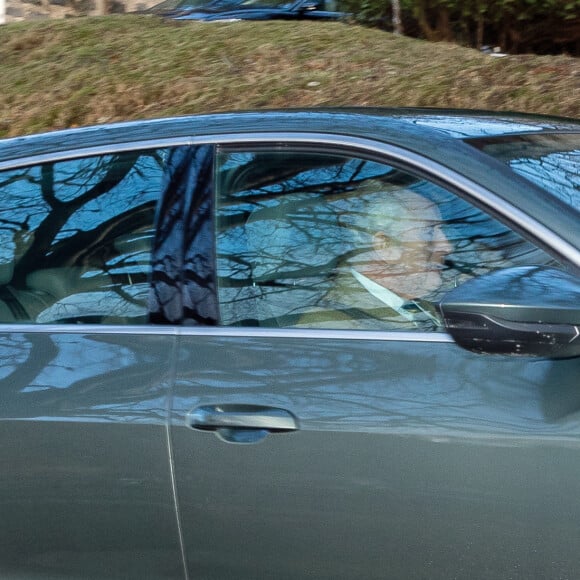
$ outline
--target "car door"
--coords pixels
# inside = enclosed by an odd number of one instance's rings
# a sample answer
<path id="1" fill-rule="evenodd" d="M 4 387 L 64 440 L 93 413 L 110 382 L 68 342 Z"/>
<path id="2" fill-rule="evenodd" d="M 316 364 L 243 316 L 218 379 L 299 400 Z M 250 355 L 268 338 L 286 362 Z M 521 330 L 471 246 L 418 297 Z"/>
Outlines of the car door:
<path id="1" fill-rule="evenodd" d="M 44 155 L 42 160 L 5 163 L 0 172 L 0 234 L 2 238 L 0 272 L 0 572 L 1 578 L 183 578 L 184 574 L 172 486 L 167 438 L 167 407 L 175 345 L 175 330 L 181 306 L 172 294 L 175 225 L 171 225 L 176 203 L 167 180 L 168 149 L 131 150 L 125 146 L 122 152 L 71 154 Z"/>
<path id="2" fill-rule="evenodd" d="M 213 279 L 203 267 L 192 288 L 192 312 L 208 322 L 181 330 L 172 406 L 171 435 L 186 559 L 191 577 L 207 579 L 404 578 L 569 578 L 580 575 L 578 446 L 580 441 L 579 358 L 558 360 L 475 354 L 457 346 L 437 321 L 437 309 L 430 310 L 446 291 L 488 272 L 514 266 L 562 267 L 543 250 L 441 183 L 443 176 L 426 177 L 400 162 L 359 151 L 304 144 L 218 147 L 214 169 L 215 201 L 206 183 L 197 203 L 216 212 L 204 212 L 204 264 L 217 263 L 217 274 Z M 389 237 L 376 229 L 377 200 L 397 196 L 404 200 L 420 197 L 437 215 L 426 227 L 408 213 L 400 213 L 398 235 L 407 245 L 388 269 L 395 278 L 411 279 L 405 264 L 417 264 L 420 243 L 446 239 L 445 257 L 430 258 L 428 295 L 426 277 L 415 290 L 417 298 L 375 307 L 354 271 Z M 215 247 L 207 244 L 207 232 L 214 229 Z"/>

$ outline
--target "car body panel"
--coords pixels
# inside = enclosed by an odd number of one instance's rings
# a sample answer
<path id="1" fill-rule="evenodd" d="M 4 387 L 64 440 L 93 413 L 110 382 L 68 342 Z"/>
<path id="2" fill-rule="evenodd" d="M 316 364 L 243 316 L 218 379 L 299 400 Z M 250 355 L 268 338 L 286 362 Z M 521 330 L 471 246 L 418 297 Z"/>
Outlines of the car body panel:
<path id="1" fill-rule="evenodd" d="M 283 110 L 245 111 L 186 116 L 161 119 L 151 119 L 105 124 L 10 138 L 0 140 L 0 162 L 23 157 L 23 149 L 31 156 L 50 152 L 80 150 L 88 147 L 109 146 L 168 138 L 216 136 L 221 134 L 283 132 L 317 132 L 373 139 L 409 147 L 426 155 L 432 150 L 429 139 L 438 134 L 449 142 L 462 138 L 536 132 L 566 131 L 579 132 L 580 120 L 519 113 L 491 113 L 486 111 L 445 109 L 345 107 L 334 109 L 330 108 Z"/>
<path id="2" fill-rule="evenodd" d="M 331 331 L 314 338 L 300 331 L 229 336 L 224 330 L 200 336 L 193 331 L 181 335 L 172 420 L 177 483 L 186 551 L 192 578 L 430 578 L 574 577 L 580 573 L 580 542 L 577 465 L 580 425 L 579 360 L 529 362 L 524 359 L 475 355 L 431 336 L 414 336 L 408 341 L 392 332 L 375 341 L 353 333 L 334 338 Z M 188 428 L 186 414 L 199 405 L 261 404 L 284 409 L 296 416 L 299 428 L 296 432 L 273 433 L 252 445 L 232 445 L 214 434 Z"/>
<path id="3" fill-rule="evenodd" d="M 4 327 L 0 335 L 0 358 L 2 365 L 0 419 L 0 461 L 4 468 L 0 477 L 1 500 L 0 513 L 0 575 L 5 578 L 138 578 L 149 577 L 182 578 L 181 549 L 177 527 L 167 442 L 166 421 L 174 341 L 171 335 L 143 335 L 136 340 L 135 334 L 100 328 L 69 331 L 62 328 L 48 332 L 38 327 L 23 326 L 9 331 Z"/>

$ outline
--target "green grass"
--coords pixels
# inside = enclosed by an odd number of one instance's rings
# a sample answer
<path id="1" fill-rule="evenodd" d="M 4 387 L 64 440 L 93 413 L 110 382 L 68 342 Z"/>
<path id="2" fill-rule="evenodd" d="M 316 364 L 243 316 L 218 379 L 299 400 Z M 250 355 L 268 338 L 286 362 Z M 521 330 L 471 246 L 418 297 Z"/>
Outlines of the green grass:
<path id="1" fill-rule="evenodd" d="M 580 60 L 568 57 L 511 56 L 496 59 L 456 45 L 401 38 L 378 30 L 340 23 L 289 22 L 177 23 L 151 17 L 126 15 L 68 20 L 19 23 L 0 26 L 0 137 L 81 125 L 131 119 L 239 109 L 352 105 L 456 107 L 548 113 L 576 117 L 580 116 Z"/>

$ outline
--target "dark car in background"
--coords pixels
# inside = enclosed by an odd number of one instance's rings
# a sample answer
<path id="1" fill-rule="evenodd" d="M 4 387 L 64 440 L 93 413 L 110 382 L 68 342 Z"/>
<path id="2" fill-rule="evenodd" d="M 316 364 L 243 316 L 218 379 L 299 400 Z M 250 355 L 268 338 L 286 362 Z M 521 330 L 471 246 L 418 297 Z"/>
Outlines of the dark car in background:
<path id="1" fill-rule="evenodd" d="M 344 109 L 229 113 L 106 125 L 0 140 L 0 577 L 4 579 L 329 579 L 548 579 L 580 577 L 580 122 L 569 119 L 459 111 Z M 397 254 L 380 272 L 402 283 L 416 281 L 417 300 L 401 300 L 358 274 L 369 256 L 384 256 Z M 390 215 L 394 228 L 386 235 L 374 209 L 377 202 L 396 200 L 405 207 Z M 374 295 L 393 302 L 390 309 L 367 306 Z"/>
<path id="2" fill-rule="evenodd" d="M 349 15 L 340 9 L 340 0 L 300 0 L 294 1 L 272 0 L 167 0 L 150 8 L 144 12 L 173 19 L 180 20 L 218 21 L 229 20 L 298 20 L 302 19 L 317 20 L 338 20 Z"/>

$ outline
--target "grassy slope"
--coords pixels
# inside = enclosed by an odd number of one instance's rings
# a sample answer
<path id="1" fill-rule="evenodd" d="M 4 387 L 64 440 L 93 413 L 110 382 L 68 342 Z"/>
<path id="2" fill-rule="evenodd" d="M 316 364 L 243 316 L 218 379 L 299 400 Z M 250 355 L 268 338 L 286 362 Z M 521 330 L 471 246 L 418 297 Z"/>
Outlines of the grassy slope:
<path id="1" fill-rule="evenodd" d="M 126 15 L 99 18 L 10 24 L 0 28 L 0 136 L 118 120 L 234 109 L 273 107 L 360 105 L 462 107 L 548 113 L 580 117 L 580 60 L 567 57 L 512 56 L 496 59 L 452 44 L 434 44 L 394 36 L 380 31 L 338 23 L 284 22 L 192 23 L 176 24 L 151 17 Z"/>

